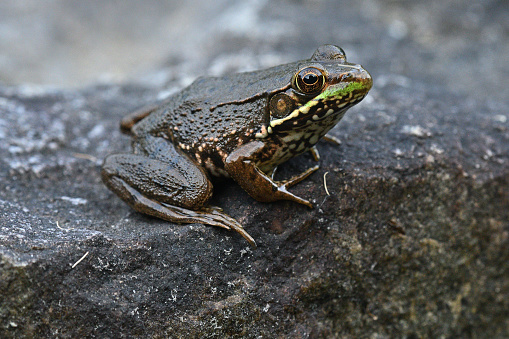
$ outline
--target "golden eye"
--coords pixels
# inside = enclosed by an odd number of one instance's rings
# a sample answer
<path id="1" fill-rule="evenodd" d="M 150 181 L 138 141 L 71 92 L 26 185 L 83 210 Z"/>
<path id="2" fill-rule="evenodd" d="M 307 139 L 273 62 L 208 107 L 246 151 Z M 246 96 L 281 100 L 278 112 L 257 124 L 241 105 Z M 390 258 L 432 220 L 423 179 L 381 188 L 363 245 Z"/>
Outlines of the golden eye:
<path id="1" fill-rule="evenodd" d="M 294 83 L 298 90 L 305 94 L 310 94 L 318 92 L 324 87 L 326 81 L 326 77 L 323 72 L 319 69 L 314 67 L 308 67 L 303 69 L 296 74 Z"/>

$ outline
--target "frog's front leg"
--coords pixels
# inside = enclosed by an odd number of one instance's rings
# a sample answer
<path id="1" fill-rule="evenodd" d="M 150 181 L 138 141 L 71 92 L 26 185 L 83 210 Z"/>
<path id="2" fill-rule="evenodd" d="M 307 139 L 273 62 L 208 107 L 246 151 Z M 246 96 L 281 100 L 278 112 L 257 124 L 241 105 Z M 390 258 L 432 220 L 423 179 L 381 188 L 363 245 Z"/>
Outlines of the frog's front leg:
<path id="1" fill-rule="evenodd" d="M 279 182 L 272 181 L 271 176 L 266 174 L 257 167 L 253 160 L 259 157 L 265 150 L 265 144 L 261 141 L 252 141 L 233 151 L 226 159 L 225 164 L 225 168 L 229 174 L 250 196 L 259 201 L 266 202 L 271 202 L 279 200 L 288 200 L 303 204 L 312 208 L 312 204 L 308 201 L 297 196 L 288 191 L 287 189 L 304 179 L 316 170 L 318 166 L 313 167 L 287 181 Z"/>
<path id="2" fill-rule="evenodd" d="M 341 145 L 341 140 L 331 135 L 327 134 L 321 138 L 323 140 L 330 143 L 331 143 L 335 145 Z M 320 159 L 320 155 L 318 150 L 316 147 L 316 145 L 315 145 L 310 148 L 310 152 L 312 156 L 315 161 L 319 161 Z"/>
<path id="3" fill-rule="evenodd" d="M 187 156 L 176 151 L 171 143 L 161 139 L 149 143 L 153 150 L 146 150 L 145 154 L 116 154 L 108 156 L 105 160 L 102 169 L 102 178 L 107 187 L 115 193 L 136 211 L 173 222 L 182 223 L 200 223 L 234 230 L 241 234 L 251 245 L 256 246 L 254 240 L 242 227 L 237 221 L 224 213 L 220 209 L 208 206 L 207 203 L 212 194 L 212 185 L 202 168 L 198 166 Z M 159 152 L 162 148 L 165 152 Z"/>

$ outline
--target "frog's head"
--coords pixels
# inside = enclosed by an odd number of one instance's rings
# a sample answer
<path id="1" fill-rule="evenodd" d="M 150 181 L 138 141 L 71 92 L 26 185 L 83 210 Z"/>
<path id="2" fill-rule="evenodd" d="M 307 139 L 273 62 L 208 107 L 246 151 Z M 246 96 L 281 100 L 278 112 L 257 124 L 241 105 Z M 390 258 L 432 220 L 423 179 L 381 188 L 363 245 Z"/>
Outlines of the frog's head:
<path id="1" fill-rule="evenodd" d="M 303 141 L 312 145 L 340 120 L 346 110 L 359 102 L 365 97 L 372 86 L 372 79 L 368 72 L 359 65 L 348 63 L 344 51 L 339 47 L 332 45 L 325 45 L 318 48 L 310 59 L 296 63 L 290 86 L 283 91 L 274 94 L 269 100 L 270 121 L 267 126 L 266 130 L 259 134 L 260 138 L 273 134 L 282 135 L 290 135 L 293 140 Z M 306 138 L 311 140 L 301 140 Z"/>

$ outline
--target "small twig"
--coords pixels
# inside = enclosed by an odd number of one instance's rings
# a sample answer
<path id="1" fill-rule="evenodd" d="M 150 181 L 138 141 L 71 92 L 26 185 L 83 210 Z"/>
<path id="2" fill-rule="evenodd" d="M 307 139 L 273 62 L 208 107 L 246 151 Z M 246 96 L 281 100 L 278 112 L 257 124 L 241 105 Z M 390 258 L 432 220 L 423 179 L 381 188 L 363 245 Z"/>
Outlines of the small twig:
<path id="1" fill-rule="evenodd" d="M 80 153 L 75 153 L 77 152 L 73 153 L 74 157 L 82 159 L 88 160 L 95 163 L 98 159 L 94 156 L 88 154 Z"/>
<path id="2" fill-rule="evenodd" d="M 327 187 L 326 176 L 329 172 L 325 172 L 324 177 L 323 175 L 324 183 L 324 187 L 327 195 L 330 196 L 329 192 Z"/>
<path id="3" fill-rule="evenodd" d="M 320 210 L 322 206 L 330 195 L 330 194 L 327 187 L 326 176 L 329 172 L 326 172 L 323 177 L 324 183 L 324 188 L 327 195 L 319 206 Z"/>
<path id="4" fill-rule="evenodd" d="M 89 251 L 87 251 L 80 259 L 73 264 L 71 268 L 73 269 L 74 268 L 83 260 L 84 260 L 89 253 Z"/>
<path id="5" fill-rule="evenodd" d="M 74 228 L 64 228 L 60 227 L 58 220 L 56 222 L 57 229 L 58 228 L 61 230 L 69 231 L 70 230 L 74 230 Z"/>

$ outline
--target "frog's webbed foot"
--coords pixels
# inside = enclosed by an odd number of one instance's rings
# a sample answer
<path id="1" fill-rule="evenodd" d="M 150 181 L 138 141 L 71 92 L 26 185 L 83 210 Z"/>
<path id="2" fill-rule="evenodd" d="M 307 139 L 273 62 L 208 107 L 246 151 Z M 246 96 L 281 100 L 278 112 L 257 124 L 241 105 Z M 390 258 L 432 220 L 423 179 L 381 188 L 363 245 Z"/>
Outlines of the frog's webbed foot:
<path id="1" fill-rule="evenodd" d="M 202 222 L 205 224 L 221 227 L 228 229 L 234 230 L 247 240 L 252 247 L 256 248 L 257 246 L 255 241 L 247 232 L 238 221 L 231 217 L 227 214 L 223 212 L 221 208 L 214 206 L 208 206 L 210 207 L 204 208 L 202 212 L 198 211 L 197 213 L 207 214 L 207 215 L 212 217 L 220 222 L 220 224 L 214 225 L 207 222 Z"/>
<path id="2" fill-rule="evenodd" d="M 245 238 L 253 248 L 257 247 L 255 240 L 251 237 L 238 221 L 223 212 L 220 208 L 210 207 L 204 208 L 201 210 L 195 211 L 175 206 L 161 204 L 164 209 L 164 215 L 159 217 L 159 218 L 175 222 L 179 222 L 180 219 L 185 223 L 190 223 L 194 222 L 212 226 L 215 226 L 235 231 Z"/>
<path id="3" fill-rule="evenodd" d="M 155 201 L 148 198 L 129 185 L 123 180 L 119 178 L 111 178 L 109 184 L 115 187 L 115 192 L 121 192 L 123 197 L 129 197 L 129 199 L 124 199 L 133 209 L 139 212 L 172 222 L 181 223 L 200 223 L 236 231 L 248 241 L 256 249 L 256 244 L 254 240 L 236 220 L 225 213 L 220 208 L 214 207 L 206 207 L 196 211 Z"/>
<path id="4" fill-rule="evenodd" d="M 241 234 L 251 245 L 255 247 L 255 242 L 236 220 L 224 213 L 218 208 L 207 207 L 208 201 L 212 195 L 213 187 L 203 168 L 199 167 L 187 156 L 176 151 L 172 144 L 161 138 L 147 136 L 137 145 L 141 154 L 116 154 L 108 156 L 104 161 L 102 168 L 102 178 L 107 187 L 137 211 L 165 220 L 178 223 L 200 223 L 234 230 Z"/>
<path id="5" fill-rule="evenodd" d="M 286 190 L 297 184 L 319 169 L 319 165 L 316 165 L 299 174 L 294 176 L 289 179 L 277 182 L 274 182 L 282 185 L 278 188 L 287 192 L 287 193 L 292 195 L 293 199 L 291 200 L 298 202 L 307 206 L 311 208 L 313 207 L 311 203 L 307 200 L 305 200 L 297 196 L 296 196 Z"/>

